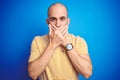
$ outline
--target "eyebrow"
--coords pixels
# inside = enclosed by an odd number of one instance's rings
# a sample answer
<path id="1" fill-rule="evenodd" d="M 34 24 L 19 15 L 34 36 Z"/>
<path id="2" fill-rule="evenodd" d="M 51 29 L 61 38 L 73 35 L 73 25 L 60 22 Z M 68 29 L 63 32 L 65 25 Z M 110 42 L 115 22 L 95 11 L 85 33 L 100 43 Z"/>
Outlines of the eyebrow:
<path id="1" fill-rule="evenodd" d="M 59 17 L 62 18 L 68 18 L 64 16 L 61 16 L 63 17 Z"/>
<path id="2" fill-rule="evenodd" d="M 57 19 L 55 17 L 51 17 L 48 19 Z"/>

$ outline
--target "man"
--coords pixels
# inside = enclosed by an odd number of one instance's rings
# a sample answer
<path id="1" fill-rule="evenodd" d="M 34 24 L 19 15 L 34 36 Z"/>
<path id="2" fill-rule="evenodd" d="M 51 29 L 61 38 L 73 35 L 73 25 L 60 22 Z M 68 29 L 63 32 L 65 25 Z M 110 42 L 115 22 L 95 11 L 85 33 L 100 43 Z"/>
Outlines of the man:
<path id="1" fill-rule="evenodd" d="M 68 26 L 70 22 L 70 20 L 68 17 L 68 12 L 66 8 L 63 4 L 59 3 L 55 3 L 48 8 L 48 18 L 46 21 L 49 27 L 49 33 L 48 35 L 40 36 L 36 36 L 33 40 L 31 47 L 31 54 L 30 54 L 28 70 L 30 77 L 34 80 L 36 80 L 39 76 L 40 80 L 78 80 L 78 75 L 79 73 L 83 75 L 85 78 L 89 78 L 91 76 L 92 72 L 92 66 L 90 58 L 88 52 L 87 45 L 83 38 L 79 37 L 80 36 L 76 37 L 73 35 L 68 33 Z"/>

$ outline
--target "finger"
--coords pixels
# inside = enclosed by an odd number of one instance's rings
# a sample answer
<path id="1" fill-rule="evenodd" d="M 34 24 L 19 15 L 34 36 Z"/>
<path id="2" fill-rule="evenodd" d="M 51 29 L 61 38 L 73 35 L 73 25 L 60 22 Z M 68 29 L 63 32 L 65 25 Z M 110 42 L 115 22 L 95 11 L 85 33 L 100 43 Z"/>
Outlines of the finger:
<path id="1" fill-rule="evenodd" d="M 64 36 L 65 38 L 68 34 L 68 30 L 65 34 L 64 32 Z"/>
<path id="2" fill-rule="evenodd" d="M 65 29 L 66 27 L 65 26 L 61 26 L 58 30 L 60 30 L 58 31 L 62 33 Z"/>
<path id="3" fill-rule="evenodd" d="M 61 29 L 65 27 L 68 27 L 68 23 L 67 22 L 60 27 L 58 28 Z"/>
<path id="4" fill-rule="evenodd" d="M 53 25 L 49 24 L 48 24 L 49 28 Z"/>
<path id="5" fill-rule="evenodd" d="M 52 33 L 56 30 L 55 29 L 52 25 L 53 24 L 49 24 L 49 28 Z"/>
<path id="6" fill-rule="evenodd" d="M 61 34 L 62 32 L 63 34 L 64 30 L 68 30 L 68 28 L 69 27 L 66 26 L 62 27 L 60 30 L 59 28 Z"/>
<path id="7" fill-rule="evenodd" d="M 47 25 L 49 26 L 49 35 L 53 34 L 52 33 L 51 24 Z"/>
<path id="8" fill-rule="evenodd" d="M 54 31 L 56 30 L 51 26 L 51 30 Z"/>
<path id="9" fill-rule="evenodd" d="M 57 28 L 57 27 L 53 25 L 52 27 L 55 31 Z"/>
<path id="10" fill-rule="evenodd" d="M 65 34 L 64 33 L 64 32 L 68 31 L 68 27 L 65 26 L 61 31 L 61 33 Z"/>
<path id="11" fill-rule="evenodd" d="M 49 28 L 49 35 L 53 34 L 52 33 L 51 28 Z"/>
<path id="12" fill-rule="evenodd" d="M 64 36 L 66 36 L 68 34 L 68 30 L 63 30 L 65 31 L 61 34 Z"/>
<path id="13" fill-rule="evenodd" d="M 63 26 L 59 27 L 59 30 L 61 30 L 66 26 L 62 25 Z"/>

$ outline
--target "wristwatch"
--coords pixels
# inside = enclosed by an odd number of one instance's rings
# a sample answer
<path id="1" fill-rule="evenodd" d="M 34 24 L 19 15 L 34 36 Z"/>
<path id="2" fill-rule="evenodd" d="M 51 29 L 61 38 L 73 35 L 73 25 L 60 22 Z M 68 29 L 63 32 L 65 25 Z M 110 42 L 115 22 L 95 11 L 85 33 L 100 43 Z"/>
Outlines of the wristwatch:
<path id="1" fill-rule="evenodd" d="M 66 46 L 66 50 L 69 51 L 73 49 L 73 47 L 72 43 L 68 43 Z"/>

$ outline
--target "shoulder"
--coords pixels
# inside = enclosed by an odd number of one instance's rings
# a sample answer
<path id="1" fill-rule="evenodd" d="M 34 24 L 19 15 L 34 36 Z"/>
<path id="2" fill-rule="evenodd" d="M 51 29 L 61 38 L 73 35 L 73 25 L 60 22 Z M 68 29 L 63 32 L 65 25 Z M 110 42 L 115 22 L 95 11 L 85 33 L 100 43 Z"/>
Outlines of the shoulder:
<path id="1" fill-rule="evenodd" d="M 48 37 L 48 35 L 43 35 L 41 36 L 37 35 L 39 36 L 35 36 L 33 40 L 35 39 L 39 40 L 37 39 L 47 39 Z"/>
<path id="2" fill-rule="evenodd" d="M 42 46 L 42 47 L 47 45 L 49 41 L 48 35 L 44 35 L 42 36 L 35 36 L 33 40 L 33 42 L 35 42 L 39 47 Z"/>
<path id="3" fill-rule="evenodd" d="M 79 53 L 80 54 L 88 54 L 88 47 L 86 42 L 84 38 L 78 35 L 77 36 L 73 35 L 71 35 L 73 38 L 72 37 L 72 41 L 74 37 L 75 43 L 74 45 L 76 49 Z"/>
<path id="4" fill-rule="evenodd" d="M 77 36 L 73 34 L 69 34 L 71 38 L 76 40 L 77 41 L 84 41 L 86 40 L 82 37 L 78 35 Z"/>
<path id="5" fill-rule="evenodd" d="M 87 46 L 87 44 L 84 38 L 78 35 L 76 37 L 74 34 L 70 34 L 72 41 L 75 46 L 83 46 L 83 45 Z"/>
<path id="6" fill-rule="evenodd" d="M 38 42 L 38 44 L 46 42 L 48 42 L 48 35 L 44 35 L 42 36 L 35 36 L 32 41 L 33 45 L 35 42 L 37 44 Z"/>
<path id="7" fill-rule="evenodd" d="M 38 36 L 40 35 L 36 36 L 33 38 L 33 41 L 39 42 L 42 41 L 48 41 L 48 35 L 46 35 Z"/>

